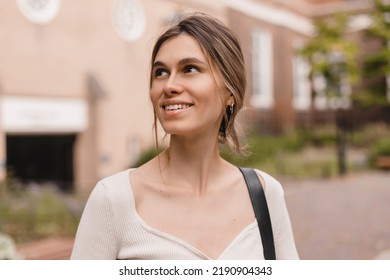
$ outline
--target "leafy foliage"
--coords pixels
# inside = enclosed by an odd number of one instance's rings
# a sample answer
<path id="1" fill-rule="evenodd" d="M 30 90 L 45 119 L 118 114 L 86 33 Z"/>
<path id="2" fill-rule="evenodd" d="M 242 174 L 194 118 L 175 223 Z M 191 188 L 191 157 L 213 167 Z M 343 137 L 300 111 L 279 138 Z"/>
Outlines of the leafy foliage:
<path id="1" fill-rule="evenodd" d="M 309 77 L 311 81 L 315 75 L 319 74 L 323 76 L 327 82 L 326 93 L 328 97 L 338 96 L 339 92 L 336 87 L 342 84 L 342 79 L 346 79 L 351 84 L 355 83 L 359 77 L 358 65 L 356 59 L 358 52 L 358 48 L 356 44 L 344 36 L 345 31 L 348 21 L 347 15 L 343 14 L 339 14 L 327 20 L 317 20 L 315 23 L 315 35 L 304 47 L 299 50 L 299 54 L 307 60 L 311 67 Z M 314 89 L 312 88 L 314 96 Z"/>
<path id="2" fill-rule="evenodd" d="M 237 165 L 244 166 L 250 166 L 255 164 L 260 161 L 266 161 L 272 159 L 276 157 L 282 153 L 289 152 L 296 152 L 301 150 L 305 146 L 306 142 L 306 134 L 296 131 L 295 131 L 282 136 L 264 135 L 253 133 L 249 136 L 248 143 L 248 149 L 249 151 L 247 156 L 240 155 L 230 152 L 227 148 L 222 148 L 221 153 L 224 158 L 229 161 Z"/>
<path id="3" fill-rule="evenodd" d="M 376 141 L 371 148 L 369 156 L 369 161 L 371 166 L 375 166 L 375 163 L 378 158 L 383 156 L 390 157 L 390 139 L 381 139 L 377 141 Z"/>
<path id="4" fill-rule="evenodd" d="M 384 105 L 388 104 L 385 92 L 390 89 L 386 89 L 385 77 L 390 75 L 390 6 L 388 1 L 380 0 L 374 0 L 374 8 L 371 16 L 373 23 L 368 30 L 369 33 L 381 41 L 381 48 L 376 52 L 365 57 L 364 68 L 364 73 L 367 78 L 382 78 L 382 83 L 379 82 L 379 86 L 374 87 L 360 93 L 356 96 L 355 100 L 365 107 L 377 105 Z"/>
<path id="5" fill-rule="evenodd" d="M 9 235 L 18 242 L 28 241 L 56 235 L 61 236 L 74 236 L 80 217 L 81 209 L 71 209 L 67 203 L 63 194 L 48 186 L 43 186 L 27 188 L 18 185 L 14 182 L 8 180 L 0 185 L 0 231 Z"/>

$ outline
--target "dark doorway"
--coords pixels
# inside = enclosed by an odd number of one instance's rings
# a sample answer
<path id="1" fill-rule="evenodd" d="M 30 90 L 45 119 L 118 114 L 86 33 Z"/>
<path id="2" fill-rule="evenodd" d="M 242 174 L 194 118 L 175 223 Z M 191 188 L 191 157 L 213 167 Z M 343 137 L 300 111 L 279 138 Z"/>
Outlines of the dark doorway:
<path id="1" fill-rule="evenodd" d="M 7 168 L 13 177 L 24 182 L 31 182 L 44 183 L 48 182 L 57 184 L 62 190 L 71 191 L 73 180 L 73 148 L 75 139 L 75 135 L 9 135 L 6 137 L 7 157 Z"/>

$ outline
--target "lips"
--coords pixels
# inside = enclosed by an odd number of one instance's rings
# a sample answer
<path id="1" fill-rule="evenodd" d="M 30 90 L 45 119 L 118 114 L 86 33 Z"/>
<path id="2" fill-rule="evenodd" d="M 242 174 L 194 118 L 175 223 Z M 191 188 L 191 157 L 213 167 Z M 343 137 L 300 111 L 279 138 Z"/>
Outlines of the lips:
<path id="1" fill-rule="evenodd" d="M 162 107 L 164 110 L 165 111 L 174 111 L 186 109 L 192 106 L 193 106 L 193 104 L 181 102 L 170 102 L 168 103 L 164 103 L 162 106 Z"/>
<path id="2" fill-rule="evenodd" d="M 169 111 L 180 110 L 185 109 L 191 106 L 187 104 L 176 104 L 174 105 L 168 105 L 163 107 L 165 111 Z"/>

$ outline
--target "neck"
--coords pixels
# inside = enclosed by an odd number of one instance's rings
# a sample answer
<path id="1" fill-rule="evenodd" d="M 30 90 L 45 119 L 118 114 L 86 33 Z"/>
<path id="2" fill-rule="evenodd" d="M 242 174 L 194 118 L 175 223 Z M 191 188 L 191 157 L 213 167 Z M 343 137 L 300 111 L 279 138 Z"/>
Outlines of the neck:
<path id="1" fill-rule="evenodd" d="M 220 156 L 218 142 L 211 137 L 201 139 L 197 138 L 196 140 L 190 139 L 184 139 L 179 136 L 172 135 L 170 141 L 169 147 L 164 156 L 166 160 L 163 169 L 163 176 L 169 186 L 173 186 L 187 189 L 192 192 L 198 195 L 204 194 L 213 183 L 212 183 L 215 179 L 224 162 Z"/>

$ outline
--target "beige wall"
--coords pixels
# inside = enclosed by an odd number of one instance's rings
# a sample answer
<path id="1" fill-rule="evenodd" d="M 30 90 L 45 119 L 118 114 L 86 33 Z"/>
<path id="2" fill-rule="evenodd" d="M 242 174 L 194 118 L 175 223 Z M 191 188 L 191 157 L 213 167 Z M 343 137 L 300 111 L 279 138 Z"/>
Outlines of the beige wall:
<path id="1" fill-rule="evenodd" d="M 152 131 L 153 115 L 148 93 L 149 58 L 153 42 L 155 38 L 178 10 L 191 11 L 206 11 L 222 18 L 224 9 L 220 9 L 220 1 L 198 1 L 140 0 L 146 19 L 146 30 L 138 40 L 131 42 L 123 40 L 115 30 L 113 22 L 113 6 L 115 1 L 98 1 L 90 0 L 76 1 L 67 0 L 61 2 L 59 13 L 51 22 L 42 25 L 33 23 L 23 16 L 15 1 L 2 1 L 0 5 L 0 96 L 22 96 L 60 98 L 75 98 L 83 100 L 88 104 L 88 127 L 83 131 L 77 133 L 74 151 L 74 163 L 75 185 L 80 192 L 89 192 L 98 179 L 129 167 L 136 159 L 138 146 L 142 151 L 153 145 Z M 0 128 L 0 162 L 6 162 L 5 132 Z M 88 83 L 87 76 L 91 74 L 101 87 L 104 96 L 98 96 Z M 46 130 L 45 134 L 52 133 Z"/>
<path id="2" fill-rule="evenodd" d="M 58 14 L 51 22 L 42 25 L 33 23 L 26 19 L 19 10 L 15 1 L 0 1 L 0 96 L 23 96 L 61 98 L 75 98 L 85 101 L 88 106 L 88 127 L 77 133 L 74 151 L 74 163 L 75 185 L 82 192 L 89 192 L 98 179 L 126 168 L 136 159 L 138 152 L 153 146 L 153 138 L 152 129 L 153 115 L 148 93 L 149 57 L 154 40 L 169 23 L 177 11 L 203 11 L 218 17 L 230 25 L 239 35 L 242 42 L 248 73 L 248 95 L 250 95 L 251 77 L 251 31 L 258 26 L 268 29 L 273 33 L 274 43 L 274 95 L 276 100 L 274 108 L 268 112 L 253 109 L 246 120 L 257 119 L 275 129 L 287 129 L 294 125 L 296 116 L 292 104 L 292 71 L 291 61 L 293 54 L 292 44 L 297 40 L 304 40 L 307 36 L 307 25 L 303 22 L 303 33 L 296 32 L 302 25 L 283 26 L 259 19 L 251 10 L 243 12 L 231 7 L 236 4 L 240 6 L 248 1 L 170 0 L 139 0 L 144 11 L 146 19 L 146 30 L 138 40 L 130 42 L 123 40 L 115 30 L 113 22 L 113 10 L 114 0 L 97 1 L 91 0 L 63 0 Z M 293 1 L 306 9 L 301 10 L 291 1 L 253 0 L 249 3 L 267 4 L 274 8 L 282 9 L 298 17 L 310 20 L 311 13 L 316 13 L 314 6 L 301 3 L 311 1 L 297 0 Z M 6 160 L 5 135 L 4 131 L 0 126 L 0 164 Z M 90 74 L 98 85 L 98 89 L 87 80 Z M 2 168 L 0 175 L 5 174 Z"/>

